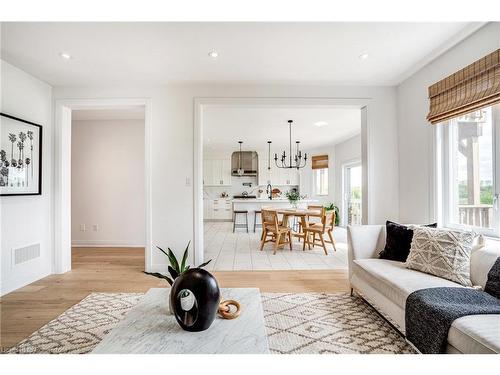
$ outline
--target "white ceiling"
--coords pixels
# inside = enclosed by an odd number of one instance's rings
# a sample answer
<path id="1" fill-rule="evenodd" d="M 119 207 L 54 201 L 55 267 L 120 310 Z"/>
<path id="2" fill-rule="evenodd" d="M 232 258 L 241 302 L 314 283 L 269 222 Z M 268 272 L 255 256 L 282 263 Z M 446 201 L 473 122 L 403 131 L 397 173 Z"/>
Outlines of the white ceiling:
<path id="1" fill-rule="evenodd" d="M 143 120 L 145 117 L 145 110 L 144 106 L 126 106 L 128 107 L 114 108 L 103 109 L 83 110 L 72 110 L 72 121 L 109 120 Z"/>
<path id="2" fill-rule="evenodd" d="M 1 26 L 2 58 L 55 86 L 154 85 L 177 81 L 256 82 L 301 82 L 329 84 L 394 85 L 427 62 L 479 27 L 479 23 L 456 22 L 434 23 L 176 23 L 48 23 L 4 22 Z M 207 53 L 214 48 L 220 54 L 217 59 L 210 58 Z M 72 60 L 64 60 L 59 56 L 63 52 L 71 54 Z M 370 58 L 363 60 L 357 57 L 367 52 Z"/>
<path id="3" fill-rule="evenodd" d="M 359 108 L 307 107 L 254 107 L 232 106 L 209 106 L 204 109 L 203 116 L 203 136 L 205 152 L 212 153 L 239 149 L 238 140 L 243 141 L 243 150 L 267 150 L 267 140 L 272 141 L 272 153 L 281 153 L 285 147 L 288 155 L 289 139 L 289 129 L 287 120 L 293 120 L 292 129 L 292 140 L 294 148 L 296 139 L 301 142 L 301 148 L 305 151 L 332 145 L 340 142 L 360 133 L 361 123 L 361 113 Z M 314 123 L 323 121 L 328 124 L 318 128 Z"/>

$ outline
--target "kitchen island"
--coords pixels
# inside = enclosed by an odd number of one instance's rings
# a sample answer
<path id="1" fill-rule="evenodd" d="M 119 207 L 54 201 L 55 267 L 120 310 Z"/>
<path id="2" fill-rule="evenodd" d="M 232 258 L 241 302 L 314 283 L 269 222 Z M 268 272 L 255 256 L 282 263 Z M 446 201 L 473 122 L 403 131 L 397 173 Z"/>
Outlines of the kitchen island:
<path id="1" fill-rule="evenodd" d="M 241 199 L 232 199 L 233 211 L 240 210 L 248 210 L 248 226 L 250 231 L 253 230 L 254 224 L 255 211 L 259 211 L 265 208 L 273 208 L 284 209 L 293 207 L 287 199 L 273 199 L 271 200 L 267 198 L 246 198 Z M 313 204 L 318 204 L 318 200 L 309 199 L 305 199 L 298 202 L 298 208 L 307 208 L 308 205 Z M 241 215 L 237 215 L 237 225 L 244 224 L 244 219 Z M 257 223 L 260 224 L 261 218 L 257 218 Z"/>

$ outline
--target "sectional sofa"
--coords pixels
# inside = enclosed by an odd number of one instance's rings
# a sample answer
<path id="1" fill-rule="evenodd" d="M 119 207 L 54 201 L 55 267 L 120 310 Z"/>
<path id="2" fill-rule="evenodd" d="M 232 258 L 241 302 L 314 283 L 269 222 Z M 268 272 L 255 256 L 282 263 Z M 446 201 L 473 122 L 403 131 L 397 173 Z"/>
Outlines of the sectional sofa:
<path id="1" fill-rule="evenodd" d="M 357 293 L 376 309 L 404 335 L 405 331 L 405 308 L 406 298 L 413 292 L 420 289 L 436 287 L 464 287 L 454 282 L 421 272 L 405 268 L 404 263 L 390 260 L 379 259 L 378 254 L 385 247 L 386 233 L 386 227 L 382 225 L 365 225 L 347 227 L 349 276 L 351 290 Z M 447 353 L 500 353 L 500 315 L 473 315 L 456 319 L 450 328 L 447 340 Z M 491 241 L 471 254 L 471 280 L 473 284 L 484 287 L 489 270 L 500 255 L 500 242 Z"/>

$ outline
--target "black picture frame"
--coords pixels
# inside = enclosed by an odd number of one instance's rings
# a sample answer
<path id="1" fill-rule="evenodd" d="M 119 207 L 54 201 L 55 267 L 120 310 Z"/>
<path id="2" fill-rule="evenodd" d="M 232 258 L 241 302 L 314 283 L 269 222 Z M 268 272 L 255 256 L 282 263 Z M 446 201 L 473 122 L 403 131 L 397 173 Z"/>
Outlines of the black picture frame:
<path id="1" fill-rule="evenodd" d="M 14 121 L 18 121 L 26 125 L 32 126 L 38 129 L 38 141 L 37 145 L 38 152 L 34 155 L 38 157 L 38 168 L 37 172 L 38 180 L 36 185 L 38 190 L 35 192 L 6 193 L 4 193 L 0 190 L 0 196 L 36 196 L 42 194 L 42 156 L 43 134 L 43 129 L 42 125 L 13 116 L 5 113 L 0 112 L 0 117 L 4 117 Z M 0 133 L 2 130 L 0 126 Z"/>

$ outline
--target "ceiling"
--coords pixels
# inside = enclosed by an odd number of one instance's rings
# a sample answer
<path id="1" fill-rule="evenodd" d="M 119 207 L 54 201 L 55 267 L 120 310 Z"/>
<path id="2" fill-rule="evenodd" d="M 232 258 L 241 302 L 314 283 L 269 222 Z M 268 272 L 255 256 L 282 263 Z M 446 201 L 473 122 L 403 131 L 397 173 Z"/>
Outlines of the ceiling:
<path id="1" fill-rule="evenodd" d="M 2 58 L 54 86 L 156 85 L 172 82 L 202 81 L 209 82 L 262 82 L 376 85 L 395 85 L 447 48 L 480 27 L 480 23 L 455 22 L 433 23 L 362 23 L 348 22 L 326 23 L 115 23 L 50 23 L 4 22 L 1 26 L 1 47 Z M 213 49 L 220 55 L 215 59 L 207 55 Z M 61 52 L 71 54 L 69 61 L 60 57 Z M 365 53 L 369 56 L 366 60 L 358 57 Z"/>
<path id="2" fill-rule="evenodd" d="M 72 110 L 72 121 L 111 120 L 141 120 L 145 119 L 145 106 L 125 106 L 127 107 L 89 110 L 91 109 L 81 110 Z"/>
<path id="3" fill-rule="evenodd" d="M 272 153 L 281 153 L 285 147 L 288 155 L 289 139 L 289 129 L 287 120 L 293 120 L 292 129 L 292 141 L 294 147 L 296 139 L 301 142 L 301 148 L 305 151 L 335 144 L 343 141 L 359 133 L 361 128 L 361 112 L 359 108 L 321 107 L 284 107 L 207 106 L 203 112 L 203 132 L 204 148 L 207 153 L 214 153 L 239 149 L 238 140 L 243 141 L 243 150 L 267 150 L 267 141 L 272 140 Z M 328 123 L 320 127 L 314 124 L 321 121 Z"/>

